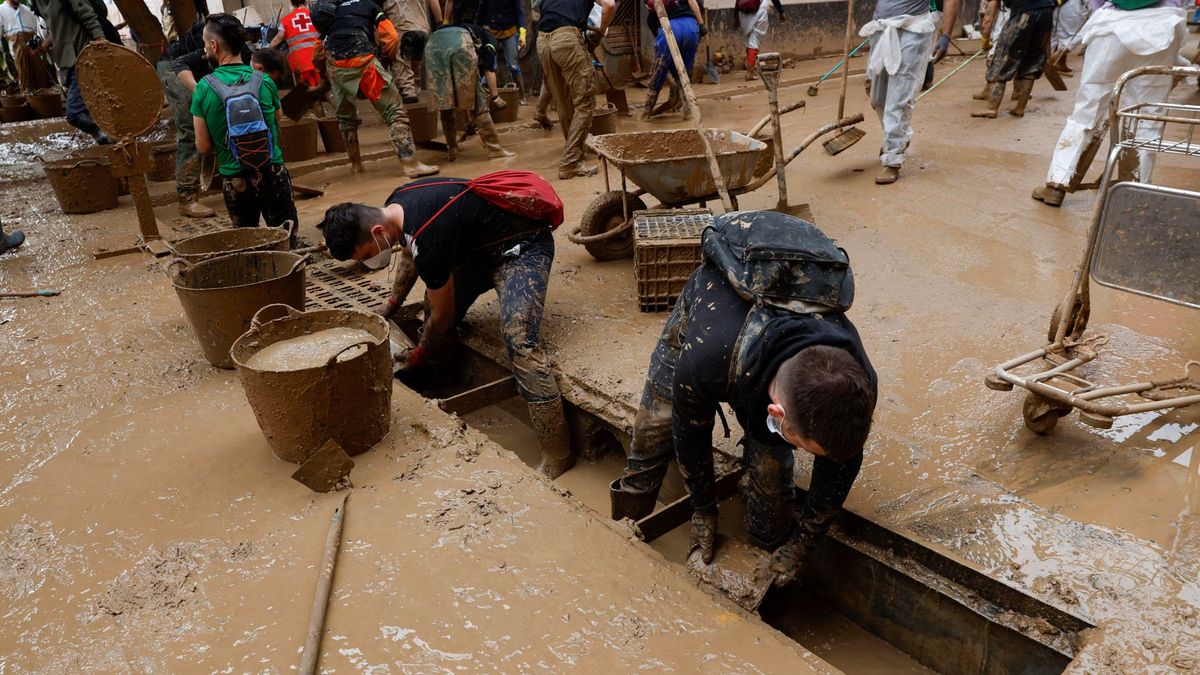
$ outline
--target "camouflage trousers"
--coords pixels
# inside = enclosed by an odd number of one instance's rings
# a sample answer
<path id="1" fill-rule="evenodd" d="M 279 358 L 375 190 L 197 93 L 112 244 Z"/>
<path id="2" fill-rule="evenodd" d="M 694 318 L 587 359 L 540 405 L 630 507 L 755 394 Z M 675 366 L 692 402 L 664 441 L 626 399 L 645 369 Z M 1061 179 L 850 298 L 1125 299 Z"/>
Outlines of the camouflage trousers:
<path id="1" fill-rule="evenodd" d="M 357 97 L 362 79 L 368 68 L 374 69 L 385 82 L 379 98 L 371 103 L 389 129 L 389 134 L 397 156 L 402 160 L 414 158 L 415 150 L 409 120 L 402 103 L 401 96 L 390 75 L 376 58 L 361 67 L 339 67 L 330 62 L 328 68 L 337 119 L 343 132 L 358 128 L 362 121 L 357 112 Z"/>
<path id="2" fill-rule="evenodd" d="M 172 69 L 169 61 L 160 61 L 157 65 L 157 70 L 164 87 L 167 101 L 176 130 L 176 190 L 182 201 L 187 202 L 192 200 L 199 192 L 200 156 L 196 149 L 193 119 L 190 109 L 191 95 L 180 81 Z"/>

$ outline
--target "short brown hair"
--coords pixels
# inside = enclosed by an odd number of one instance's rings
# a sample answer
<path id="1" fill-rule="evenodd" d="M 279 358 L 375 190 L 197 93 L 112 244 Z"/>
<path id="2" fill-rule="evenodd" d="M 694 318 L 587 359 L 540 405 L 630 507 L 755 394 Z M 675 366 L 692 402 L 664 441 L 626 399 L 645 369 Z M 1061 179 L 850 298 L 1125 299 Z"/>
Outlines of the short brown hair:
<path id="1" fill-rule="evenodd" d="M 775 374 L 775 391 L 784 406 L 786 419 L 797 433 L 820 444 L 831 459 L 843 463 L 861 452 L 870 430 L 875 402 L 875 391 L 869 376 L 855 358 L 846 349 L 819 345 L 803 349 L 782 363 Z"/>

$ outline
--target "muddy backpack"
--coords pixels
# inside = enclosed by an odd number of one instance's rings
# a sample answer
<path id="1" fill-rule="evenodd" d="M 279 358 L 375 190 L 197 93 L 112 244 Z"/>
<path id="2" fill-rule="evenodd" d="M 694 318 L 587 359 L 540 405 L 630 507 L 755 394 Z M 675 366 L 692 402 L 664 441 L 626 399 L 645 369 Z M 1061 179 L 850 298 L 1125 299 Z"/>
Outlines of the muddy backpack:
<path id="1" fill-rule="evenodd" d="M 261 71 L 254 71 L 249 78 L 227 85 L 222 82 L 213 74 L 207 75 L 204 79 L 218 96 L 222 102 L 226 120 L 226 144 L 233 155 L 244 168 L 258 172 L 271 163 L 274 140 L 262 110 L 259 96 L 264 75 Z"/>
<path id="2" fill-rule="evenodd" d="M 702 250 L 705 261 L 721 270 L 738 294 L 749 302 L 798 313 L 815 313 L 844 312 L 850 308 L 854 297 L 854 280 L 846 252 L 811 223 L 788 215 L 767 211 L 735 212 L 719 216 L 702 233 Z"/>

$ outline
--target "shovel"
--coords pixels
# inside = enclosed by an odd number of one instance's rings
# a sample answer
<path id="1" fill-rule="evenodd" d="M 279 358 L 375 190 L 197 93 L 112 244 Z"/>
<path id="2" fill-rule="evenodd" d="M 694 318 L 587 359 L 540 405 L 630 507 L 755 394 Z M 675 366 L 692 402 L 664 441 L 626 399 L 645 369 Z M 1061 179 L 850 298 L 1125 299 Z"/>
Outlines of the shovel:
<path id="1" fill-rule="evenodd" d="M 713 84 L 720 84 L 720 76 L 718 70 L 712 62 L 711 47 L 709 42 L 706 36 L 705 41 L 706 54 L 705 73 Z M 705 26 L 709 26 L 708 21 L 707 7 L 704 11 Z"/>
<path id="2" fill-rule="evenodd" d="M 840 133 L 824 143 L 823 146 L 830 155 L 838 155 L 865 137 L 865 132 L 856 127 L 843 128 Z M 854 0 L 848 0 L 848 10 L 844 48 L 844 61 L 848 63 L 853 32 L 854 22 Z M 844 108 L 848 84 L 849 66 L 842 71 L 842 85 L 839 101 L 837 118 L 841 120 L 844 116 Z"/>
<path id="3" fill-rule="evenodd" d="M 294 121 L 300 120 L 309 109 L 317 98 L 315 94 L 317 90 L 311 89 L 306 85 L 302 83 L 295 87 L 282 97 L 280 102 L 282 111 L 285 116 Z"/>
<path id="4" fill-rule="evenodd" d="M 780 118 L 781 114 L 778 97 L 778 85 L 782 67 L 782 59 L 778 52 L 759 54 L 758 66 L 761 79 L 768 92 L 770 118 L 773 129 L 773 147 L 775 171 L 778 187 L 778 198 L 776 206 L 772 210 L 812 222 L 812 213 L 809 204 L 788 205 L 786 173 L 786 161 L 784 155 Z M 795 107 L 804 107 L 801 99 Z M 761 602 L 761 596 L 757 601 Z"/>
<path id="5" fill-rule="evenodd" d="M 603 75 L 608 87 L 605 93 L 607 102 L 613 105 L 621 115 L 628 115 L 629 111 L 626 94 L 625 90 L 616 88 L 612 83 L 602 62 L 596 59 L 595 63 Z"/>

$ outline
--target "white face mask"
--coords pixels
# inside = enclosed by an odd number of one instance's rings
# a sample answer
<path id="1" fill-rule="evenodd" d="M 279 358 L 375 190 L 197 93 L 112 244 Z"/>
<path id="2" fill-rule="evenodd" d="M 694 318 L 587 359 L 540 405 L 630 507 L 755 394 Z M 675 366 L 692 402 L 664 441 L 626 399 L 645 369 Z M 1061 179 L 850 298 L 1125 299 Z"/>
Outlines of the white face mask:
<path id="1" fill-rule="evenodd" d="M 379 247 L 379 251 L 376 255 L 361 261 L 361 264 L 369 270 L 376 271 L 388 268 L 391 262 L 392 245 L 385 233 L 378 235 L 372 232 L 373 238 L 378 247 L 379 243 L 379 236 L 382 236 L 385 245 Z"/>
<path id="2" fill-rule="evenodd" d="M 769 431 L 778 435 L 786 441 L 787 439 L 783 435 L 780 422 L 773 416 L 768 415 L 766 421 L 766 425 Z"/>

